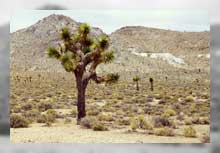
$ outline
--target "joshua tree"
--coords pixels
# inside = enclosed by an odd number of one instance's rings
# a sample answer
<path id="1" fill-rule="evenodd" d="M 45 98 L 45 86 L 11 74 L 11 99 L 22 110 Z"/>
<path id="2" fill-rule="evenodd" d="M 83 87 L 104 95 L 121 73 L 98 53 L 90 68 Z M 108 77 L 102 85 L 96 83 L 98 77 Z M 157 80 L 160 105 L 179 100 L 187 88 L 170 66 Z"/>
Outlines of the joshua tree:
<path id="1" fill-rule="evenodd" d="M 62 43 L 58 43 L 56 47 L 49 47 L 47 51 L 48 56 L 55 59 L 59 60 L 62 65 L 66 71 L 72 73 L 75 77 L 76 81 L 77 95 L 77 108 L 78 112 L 77 119 L 77 124 L 79 124 L 82 118 L 86 117 L 85 104 L 85 95 L 87 86 L 90 80 L 92 80 L 98 84 L 104 82 L 111 83 L 116 82 L 119 78 L 119 74 L 109 74 L 105 76 L 98 76 L 96 72 L 96 67 L 102 63 L 111 63 L 114 58 L 113 51 L 107 51 L 109 44 L 109 38 L 105 35 L 100 36 L 98 39 L 91 37 L 90 33 L 91 29 L 89 25 L 84 23 L 79 26 L 77 34 L 72 35 L 70 31 L 67 27 L 61 29 L 61 35 Z"/>
<path id="2" fill-rule="evenodd" d="M 134 82 L 136 82 L 136 90 L 139 91 L 139 85 L 140 77 L 139 76 L 135 76 L 133 79 Z"/>
<path id="3" fill-rule="evenodd" d="M 149 78 L 150 86 L 151 91 L 155 90 L 154 89 L 153 84 L 153 78 Z"/>

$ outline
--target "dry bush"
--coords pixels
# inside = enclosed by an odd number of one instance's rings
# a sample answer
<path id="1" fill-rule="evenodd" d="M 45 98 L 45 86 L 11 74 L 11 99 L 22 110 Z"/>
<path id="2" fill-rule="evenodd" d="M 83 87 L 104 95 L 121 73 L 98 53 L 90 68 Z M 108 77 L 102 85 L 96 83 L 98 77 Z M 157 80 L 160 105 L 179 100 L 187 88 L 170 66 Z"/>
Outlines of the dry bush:
<path id="1" fill-rule="evenodd" d="M 47 111 L 48 109 L 52 109 L 53 108 L 51 103 L 49 102 L 40 102 L 40 104 L 39 102 L 37 106 L 40 112 L 41 111 L 44 112 L 42 111 Z"/>
<path id="2" fill-rule="evenodd" d="M 210 143 L 210 135 L 206 134 L 202 136 L 201 139 L 201 143 Z"/>
<path id="3" fill-rule="evenodd" d="M 94 127 L 92 127 L 94 131 L 108 131 L 108 128 L 104 125 L 105 124 L 101 122 L 97 122 L 92 126 Z"/>
<path id="4" fill-rule="evenodd" d="M 191 126 L 184 129 L 184 136 L 187 137 L 196 137 L 196 130 Z"/>
<path id="5" fill-rule="evenodd" d="M 12 114 L 10 117 L 10 127 L 13 128 L 27 128 L 29 124 L 28 120 L 24 117 L 20 115 Z"/>
<path id="6" fill-rule="evenodd" d="M 166 127 L 164 128 L 156 129 L 155 131 L 155 135 L 160 136 L 174 136 L 175 134 L 173 129 Z"/>
<path id="7" fill-rule="evenodd" d="M 77 117 L 77 109 L 75 108 L 73 108 L 71 112 L 71 116 L 73 117 Z"/>
<path id="8" fill-rule="evenodd" d="M 168 119 L 164 117 L 155 117 L 154 120 L 154 126 L 157 128 L 167 126 L 169 127 L 172 126 L 171 120 L 170 122 L 169 119 Z"/>
<path id="9" fill-rule="evenodd" d="M 37 123 L 46 123 L 47 121 L 47 116 L 44 114 L 40 115 L 37 119 Z"/>
<path id="10" fill-rule="evenodd" d="M 164 117 L 168 117 L 175 116 L 176 115 L 176 111 L 170 108 L 168 109 L 166 109 L 162 115 Z"/>
<path id="11" fill-rule="evenodd" d="M 130 121 L 130 127 L 133 132 L 136 131 L 136 130 L 138 127 L 137 119 L 136 121 L 133 117 Z"/>

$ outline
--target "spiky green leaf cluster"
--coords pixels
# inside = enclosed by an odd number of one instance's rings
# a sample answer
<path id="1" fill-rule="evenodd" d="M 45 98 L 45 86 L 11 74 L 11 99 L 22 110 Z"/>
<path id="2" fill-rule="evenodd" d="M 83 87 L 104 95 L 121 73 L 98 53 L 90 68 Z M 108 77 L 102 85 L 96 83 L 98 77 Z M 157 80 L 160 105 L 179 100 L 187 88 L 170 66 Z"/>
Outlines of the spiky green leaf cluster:
<path id="1" fill-rule="evenodd" d="M 140 77 L 139 76 L 135 76 L 133 79 L 134 82 L 138 82 L 140 79 Z"/>
<path id="2" fill-rule="evenodd" d="M 77 61 L 77 58 L 75 54 L 71 52 L 68 53 L 61 56 L 60 60 L 64 68 L 67 72 L 71 72 L 75 70 L 77 63 L 76 65 Z"/>
<path id="3" fill-rule="evenodd" d="M 59 50 L 54 49 L 56 48 L 50 47 L 47 49 L 47 53 L 48 57 L 53 58 L 59 59 L 61 55 L 60 54 L 58 51 Z"/>
<path id="4" fill-rule="evenodd" d="M 62 28 L 61 33 L 61 38 L 65 41 L 71 40 L 69 39 L 71 38 L 69 29 L 67 27 L 63 27 L 65 28 Z"/>
<path id="5" fill-rule="evenodd" d="M 109 40 L 107 36 L 105 35 L 103 35 L 99 37 L 98 42 L 100 48 L 103 49 L 103 50 L 108 48 L 109 46 Z"/>
<path id="6" fill-rule="evenodd" d="M 109 40 L 108 36 L 104 35 L 100 36 L 98 39 L 94 38 L 91 38 L 89 34 L 91 30 L 90 26 L 86 23 L 82 23 L 79 27 L 77 33 L 73 36 L 71 36 L 71 34 L 70 30 L 66 27 L 62 28 L 61 31 L 61 38 L 63 41 L 62 45 L 59 42 L 59 48 L 58 50 L 54 48 L 49 48 L 47 51 L 48 56 L 51 57 L 58 59 L 61 63 L 67 72 L 71 72 L 75 70 L 79 62 L 81 61 L 87 63 L 84 65 L 88 65 L 91 63 L 96 62 L 99 64 L 104 62 L 105 63 L 109 63 L 114 59 L 114 55 L 112 51 L 106 51 L 106 50 L 109 46 Z M 119 76 L 118 74 L 115 75 L 113 74 L 107 76 L 107 82 L 113 82 L 117 80 L 118 80 Z M 91 53 L 92 52 L 93 53 L 88 55 L 86 60 L 84 60 L 84 58 L 87 53 Z M 77 50 L 77 52 L 75 51 L 73 50 Z"/>
<path id="7" fill-rule="evenodd" d="M 90 26 L 86 23 L 82 23 L 79 28 L 79 33 L 85 35 L 89 34 L 91 30 Z"/>
<path id="8" fill-rule="evenodd" d="M 118 75 L 120 74 L 115 73 L 117 74 L 114 73 L 110 73 L 112 74 L 108 74 L 106 77 L 106 83 L 114 83 L 118 81 L 120 76 Z"/>
<path id="9" fill-rule="evenodd" d="M 105 63 L 109 63 L 113 61 L 114 59 L 114 55 L 113 51 L 108 51 L 110 52 L 105 52 L 102 54 L 103 62 Z"/>

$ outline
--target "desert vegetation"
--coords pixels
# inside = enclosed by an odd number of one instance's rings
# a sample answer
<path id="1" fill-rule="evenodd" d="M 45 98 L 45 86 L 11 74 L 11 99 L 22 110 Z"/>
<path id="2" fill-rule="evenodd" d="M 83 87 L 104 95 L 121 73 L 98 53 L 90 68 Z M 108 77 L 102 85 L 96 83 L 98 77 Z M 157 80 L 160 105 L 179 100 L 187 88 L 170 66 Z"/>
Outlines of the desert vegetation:
<path id="1" fill-rule="evenodd" d="M 108 35 L 103 35 L 99 37 L 92 37 L 91 30 L 87 24 L 81 24 L 78 28 L 78 32 L 73 34 L 69 28 L 61 28 L 60 33 L 61 37 L 59 43 L 52 43 L 48 49 L 46 54 L 55 59 L 47 59 L 58 61 L 57 64 L 62 66 L 66 72 L 38 71 L 31 71 L 13 70 L 11 73 L 10 97 L 11 129 L 11 141 L 15 143 L 21 142 L 28 143 L 56 142 L 120 143 L 156 143 L 160 142 L 175 143 L 205 143 L 209 142 L 210 110 L 210 87 L 209 72 L 205 69 L 201 69 L 198 73 L 197 69 L 184 69 L 177 67 L 173 67 L 173 71 L 167 72 L 166 68 L 148 73 L 143 73 L 135 74 L 135 72 L 129 73 L 123 72 L 106 74 L 101 72 L 102 76 L 98 76 L 98 65 L 108 65 L 118 55 L 109 50 L 110 41 Z M 162 61 L 158 67 L 165 65 Z M 110 68 L 108 72 L 112 72 Z"/>
<path id="2" fill-rule="evenodd" d="M 124 80 L 120 80 L 115 84 L 97 85 L 92 82 L 89 83 L 86 95 L 86 108 L 87 116 L 81 120 L 80 125 L 76 125 L 77 115 L 77 92 L 72 74 L 67 74 L 63 79 L 61 74 L 41 74 L 41 79 L 39 82 L 38 74 L 24 74 L 17 75 L 21 81 L 15 81 L 12 77 L 11 110 L 11 117 L 12 137 L 13 139 L 13 131 L 21 129 L 28 131 L 27 129 L 43 129 L 49 126 L 48 132 L 54 128 L 61 127 L 59 128 L 69 127 L 69 135 L 71 135 L 71 127 L 76 127 L 75 131 L 80 130 L 102 131 L 111 134 L 111 132 L 132 137 L 136 135 L 144 136 L 144 138 L 135 138 L 130 142 L 150 142 L 148 138 L 153 136 L 162 137 L 169 137 L 171 142 L 208 142 L 210 120 L 209 115 L 209 82 L 201 82 L 199 86 L 193 81 L 187 81 L 171 80 L 155 82 L 154 91 L 149 88 L 149 78 L 142 78 L 140 81 L 140 89 L 136 93 L 136 84 L 134 84 L 132 79 Z M 25 137 L 21 140 L 27 143 L 31 136 L 31 132 L 29 137 Z M 31 75 L 32 75 L 32 82 L 24 81 Z M 98 141 L 95 133 L 92 138 Z M 46 141 L 40 140 L 36 137 L 33 141 Z M 159 138 L 154 140 L 159 141 L 163 139 Z M 65 134 L 66 130 L 60 135 Z M 60 140 L 62 143 L 66 140 Z M 72 140 L 67 141 L 72 143 Z M 110 140 L 105 142 L 111 142 Z M 112 142 L 118 142 L 116 140 Z M 20 88 L 22 86 L 25 88 Z"/>

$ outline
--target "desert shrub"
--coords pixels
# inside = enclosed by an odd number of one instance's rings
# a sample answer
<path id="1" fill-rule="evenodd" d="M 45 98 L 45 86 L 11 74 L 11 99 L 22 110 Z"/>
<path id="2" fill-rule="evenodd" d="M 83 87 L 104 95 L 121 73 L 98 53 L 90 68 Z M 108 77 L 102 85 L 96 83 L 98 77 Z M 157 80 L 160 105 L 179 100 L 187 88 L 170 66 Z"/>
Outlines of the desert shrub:
<path id="1" fill-rule="evenodd" d="M 24 117 L 20 115 L 12 114 L 10 117 L 10 127 L 13 128 L 27 128 L 29 124 L 28 120 Z"/>
<path id="2" fill-rule="evenodd" d="M 160 136 L 174 136 L 175 134 L 174 135 L 174 130 L 170 128 L 165 127 L 165 128 L 156 129 L 155 131 L 155 135 Z"/>
<path id="3" fill-rule="evenodd" d="M 196 130 L 191 126 L 184 129 L 184 136 L 187 137 L 196 137 Z"/>
<path id="4" fill-rule="evenodd" d="M 96 121 L 95 118 L 91 117 L 85 117 L 83 118 L 82 118 L 80 122 L 80 126 L 83 128 L 87 128 L 88 129 L 92 128 L 93 124 L 95 124 Z"/>
<path id="5" fill-rule="evenodd" d="M 185 125 L 192 125 L 193 124 L 191 119 L 190 118 L 186 118 L 184 122 L 185 122 Z"/>
<path id="6" fill-rule="evenodd" d="M 24 104 L 21 106 L 22 110 L 26 111 L 31 110 L 34 108 L 34 104 L 31 102 L 27 102 L 29 103 Z"/>
<path id="7" fill-rule="evenodd" d="M 172 109 L 168 108 L 170 109 L 166 109 L 162 115 L 163 117 L 167 117 L 174 116 L 176 115 L 176 111 Z"/>
<path id="8" fill-rule="evenodd" d="M 40 112 L 41 111 L 44 112 L 42 111 L 47 111 L 48 109 L 52 109 L 52 104 L 49 102 L 40 102 L 40 104 L 39 102 L 37 106 Z"/>
<path id="9" fill-rule="evenodd" d="M 143 128 L 143 125 L 145 121 L 145 119 L 143 115 L 138 115 L 137 119 L 139 128 Z"/>
<path id="10" fill-rule="evenodd" d="M 66 118 L 64 121 L 65 124 L 71 123 L 71 119 L 70 118 Z"/>
<path id="11" fill-rule="evenodd" d="M 72 108 L 71 115 L 73 117 L 77 117 L 77 109 L 75 107 L 73 110 Z"/>
<path id="12" fill-rule="evenodd" d="M 210 143 L 210 135 L 206 134 L 202 136 L 201 139 L 201 143 Z"/>
<path id="13" fill-rule="evenodd" d="M 177 120 L 183 121 L 185 118 L 185 114 L 182 112 L 180 112 L 177 117 Z"/>
<path id="14" fill-rule="evenodd" d="M 132 131 L 137 131 L 135 130 L 139 127 L 138 126 L 137 120 L 133 119 L 131 119 L 130 122 L 130 127 Z"/>
<path id="15" fill-rule="evenodd" d="M 101 112 L 97 109 L 89 109 L 87 112 L 88 115 L 91 116 L 96 116 Z"/>
<path id="16" fill-rule="evenodd" d="M 35 119 L 40 115 L 40 113 L 37 109 L 33 109 L 33 110 L 28 111 L 24 114 L 26 118 L 30 118 Z"/>
<path id="17" fill-rule="evenodd" d="M 150 121 L 144 120 L 143 124 L 141 128 L 145 130 L 153 130 L 153 125 Z"/>
<path id="18" fill-rule="evenodd" d="M 193 102 L 194 101 L 194 97 L 192 96 L 187 96 L 185 99 L 186 102 Z"/>
<path id="19" fill-rule="evenodd" d="M 157 127 L 171 126 L 172 126 L 172 123 L 169 121 L 170 120 L 164 117 L 155 117 L 154 120 L 154 126 Z"/>
<path id="20" fill-rule="evenodd" d="M 41 114 L 43 115 L 38 116 L 37 121 L 37 123 L 46 123 L 47 121 L 47 116 L 45 114 Z"/>
<path id="21" fill-rule="evenodd" d="M 121 110 L 117 110 L 119 111 L 116 111 L 116 115 L 120 115 L 123 116 L 124 114 L 125 113 Z"/>
<path id="22" fill-rule="evenodd" d="M 15 105 L 12 109 L 14 110 L 11 112 L 16 113 L 20 113 L 22 109 L 21 106 L 17 105 Z"/>
<path id="23" fill-rule="evenodd" d="M 97 122 L 92 126 L 94 127 L 92 127 L 94 131 L 106 131 L 109 129 L 101 122 Z"/>
<path id="24" fill-rule="evenodd" d="M 48 109 L 46 113 L 47 118 L 47 122 L 51 122 L 51 123 L 55 122 L 57 116 L 57 112 L 56 111 L 52 109 Z"/>
<path id="25" fill-rule="evenodd" d="M 162 99 L 162 96 L 160 94 L 156 94 L 154 95 L 155 99 L 160 100 L 158 99 Z"/>
<path id="26" fill-rule="evenodd" d="M 189 109 L 191 113 L 193 113 L 197 111 L 198 109 L 195 103 L 193 103 L 191 104 Z"/>
<path id="27" fill-rule="evenodd" d="M 210 124 L 210 120 L 209 117 L 201 117 L 200 119 L 200 123 L 203 124 Z"/>
<path id="28" fill-rule="evenodd" d="M 130 124 L 130 120 L 127 118 L 124 118 L 117 120 L 117 124 L 120 125 L 129 125 Z"/>
<path id="29" fill-rule="evenodd" d="M 199 117 L 193 117 L 192 119 L 192 123 L 195 124 L 200 124 L 201 122 Z"/>
<path id="30" fill-rule="evenodd" d="M 108 114 L 105 114 L 101 113 L 103 114 L 99 114 L 98 119 L 101 121 L 114 121 L 114 117 L 113 119 L 112 115 Z"/>
<path id="31" fill-rule="evenodd" d="M 36 109 L 34 109 L 32 110 L 27 111 L 24 113 L 24 117 L 29 120 L 30 123 L 35 122 L 33 121 L 37 121 L 35 120 L 39 117 L 37 116 L 40 116 L 40 112 Z"/>

